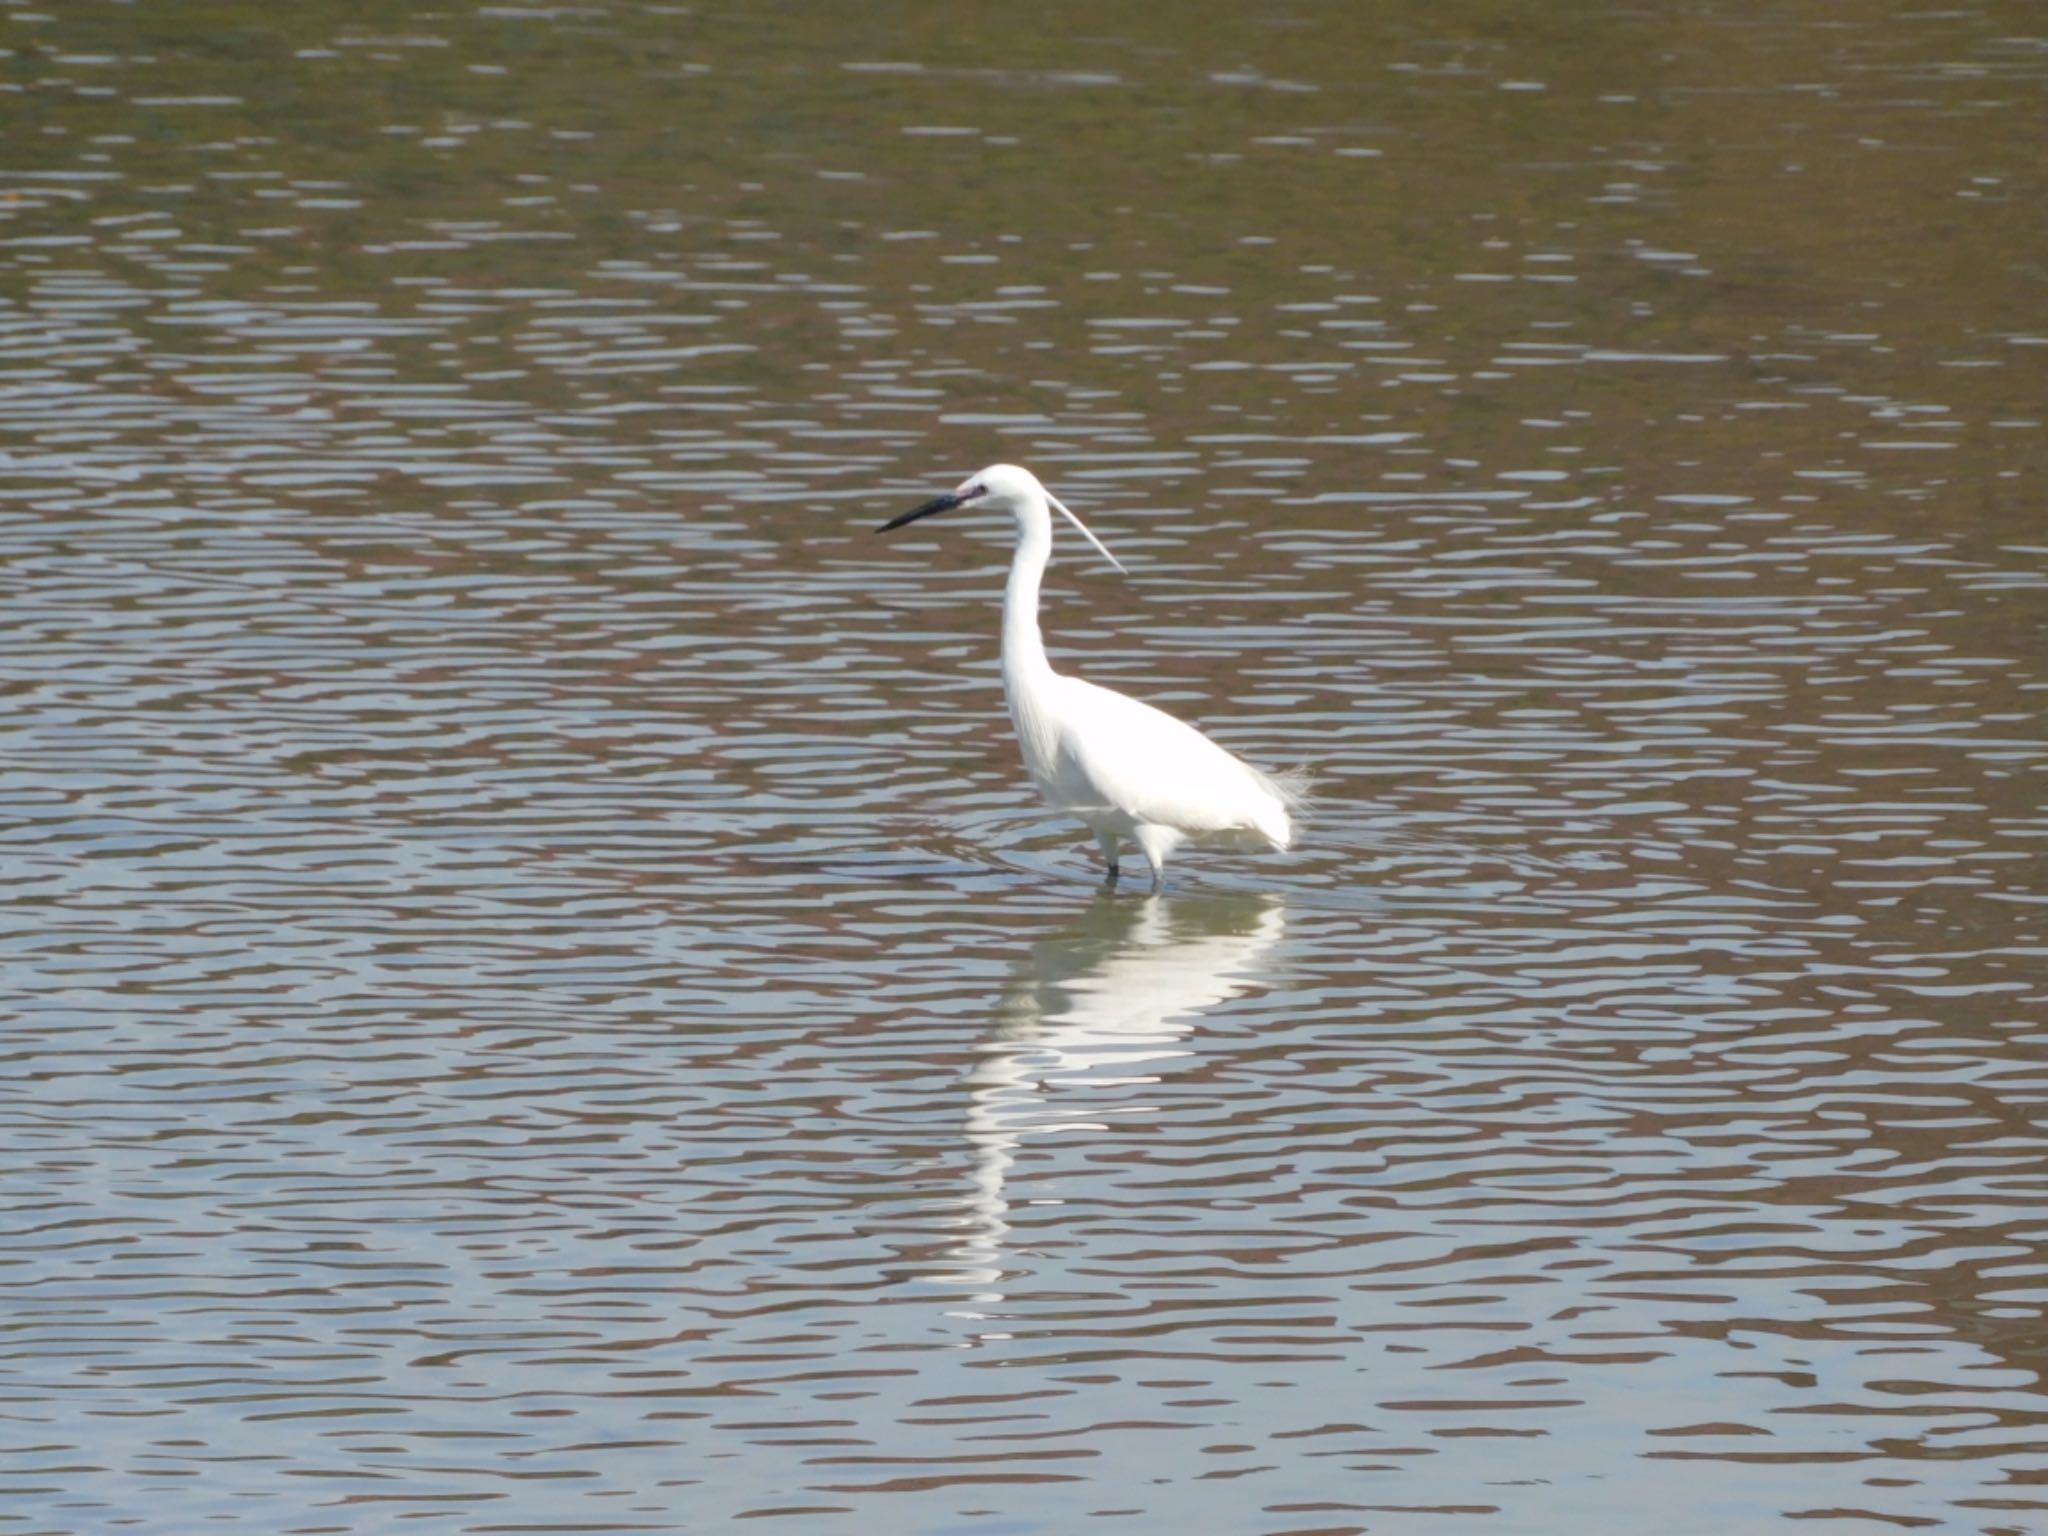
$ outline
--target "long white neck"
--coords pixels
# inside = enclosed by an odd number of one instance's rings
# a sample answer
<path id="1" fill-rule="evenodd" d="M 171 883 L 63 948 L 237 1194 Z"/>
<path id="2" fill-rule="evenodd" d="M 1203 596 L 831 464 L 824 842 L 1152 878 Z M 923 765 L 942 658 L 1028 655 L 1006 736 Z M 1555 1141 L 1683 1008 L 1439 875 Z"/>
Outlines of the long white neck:
<path id="1" fill-rule="evenodd" d="M 1026 507 L 1019 519 L 1019 539 L 1007 581 L 1003 615 L 1002 666 L 1006 688 L 1014 698 L 1020 682 L 1052 674 L 1044 649 L 1038 619 L 1041 579 L 1051 552 L 1051 527 L 1049 511 L 1042 500 Z"/>

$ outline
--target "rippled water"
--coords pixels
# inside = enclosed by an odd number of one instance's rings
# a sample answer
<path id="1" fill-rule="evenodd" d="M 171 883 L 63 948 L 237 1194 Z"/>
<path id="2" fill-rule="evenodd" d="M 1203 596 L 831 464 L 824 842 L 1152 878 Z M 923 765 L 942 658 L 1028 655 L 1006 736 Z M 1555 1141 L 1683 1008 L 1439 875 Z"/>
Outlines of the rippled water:
<path id="1" fill-rule="evenodd" d="M 2048 1529 L 2048 1082 L 2042 222 L 2048 39 L 2029 5 L 1538 11 L 1507 5 L 1031 11 L 219 4 L 11 9 L 0 178 L 1 883 L 5 897 L 0 1526 L 24 1532 L 726 1530 L 1429 1532 L 1756 1531 L 1785 1522 L 2006 1533 Z M 1314 769 L 1321 806 L 1290 856 L 1184 853 L 1163 897 L 1098 891 L 1087 837 L 1034 805 L 1003 723 L 993 624 L 1007 530 L 965 515 L 879 540 L 873 525 L 996 457 L 1033 465 L 1133 567 L 1128 582 L 1062 545 L 1047 599 L 1056 660 L 1183 712 L 1258 761 Z"/>

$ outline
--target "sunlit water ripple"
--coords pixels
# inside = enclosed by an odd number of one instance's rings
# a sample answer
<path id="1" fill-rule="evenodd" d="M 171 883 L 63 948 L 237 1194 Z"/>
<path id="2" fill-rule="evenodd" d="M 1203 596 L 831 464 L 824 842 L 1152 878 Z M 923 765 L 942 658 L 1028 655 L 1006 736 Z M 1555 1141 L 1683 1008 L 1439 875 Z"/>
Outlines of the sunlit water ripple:
<path id="1" fill-rule="evenodd" d="M 178 52 L 179 89 L 103 22 L 19 18 L 59 135 L 16 155 L 0 217 L 0 546 L 6 1167 L 0 1519 L 15 1532 L 721 1530 L 746 1517 L 806 1530 L 1464 1531 L 1752 1531 L 1785 1519 L 2023 1534 L 2048 1523 L 2043 962 L 2041 360 L 1988 224 L 1956 238 L 1977 280 L 1934 288 L 1915 233 L 1855 292 L 1755 270 L 1709 186 L 1657 191 L 1669 151 L 1571 138 L 1589 196 L 1539 231 L 1517 166 L 1471 170 L 1469 125 L 1436 147 L 1449 196 L 1485 206 L 1461 250 L 1321 249 L 1338 175 L 1429 176 L 1430 118 L 1479 88 L 1412 13 L 1369 103 L 1317 72 L 1331 19 L 1104 61 L 1084 39 L 1058 67 L 976 76 L 982 126 L 894 115 L 924 36 L 892 62 L 782 16 L 752 40 L 691 33 L 717 65 L 673 55 L 672 19 L 593 8 L 359 26 L 290 18 L 308 119 L 341 136 L 376 79 L 377 146 L 257 134 L 233 49 Z M 1320 801 L 1293 854 L 1184 854 L 1163 897 L 1097 891 L 1088 840 L 1032 803 L 1003 725 L 993 626 L 1006 534 L 966 516 L 878 540 L 879 520 L 997 455 L 1036 467 L 1133 567 L 1128 582 L 1061 546 L 1046 613 L 1060 661 L 1178 710 L 1258 761 L 1313 769 Z M 1773 109 L 1798 128 L 1807 68 L 1902 134 L 2000 220 L 2040 173 L 1970 158 L 2040 94 L 2048 52 L 1962 11 L 1867 30 L 1725 28 L 1736 64 L 1792 49 Z M 1194 243 L 1159 209 L 1090 237 L 946 222 L 987 163 L 1053 201 L 1148 208 L 1152 160 L 1188 136 L 1213 173 L 1251 153 L 1295 169 L 1210 187 L 1233 242 Z M 770 122 L 732 76 L 765 59 L 838 111 L 868 173 Z M 631 129 L 667 110 L 681 79 L 737 124 L 683 161 Z M 1004 158 L 1017 133 L 1138 135 L 1136 156 Z M 550 96 L 523 49 L 537 36 L 617 91 Z M 1484 90 L 1515 99 L 1577 56 L 1537 39 Z M 459 107 L 504 68 L 539 97 Z M 1824 246 L 1825 206 L 1771 238 Z"/>

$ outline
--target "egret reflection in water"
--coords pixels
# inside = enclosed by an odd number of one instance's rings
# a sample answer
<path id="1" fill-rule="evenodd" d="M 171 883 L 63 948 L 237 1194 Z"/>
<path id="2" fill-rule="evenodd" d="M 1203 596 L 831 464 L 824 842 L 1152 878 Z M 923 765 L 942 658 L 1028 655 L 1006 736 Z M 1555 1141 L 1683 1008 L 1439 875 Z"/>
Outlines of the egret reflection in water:
<path id="1" fill-rule="evenodd" d="M 975 1300 L 1001 1301 L 1005 1249 L 1010 1247 L 1013 1169 L 1033 1143 L 1068 1133 L 1111 1135 L 1115 1122 L 1154 1112 L 1158 1106 L 1144 1090 L 1174 1070 L 1168 1064 L 1200 1050 L 1188 1040 L 1207 1011 L 1259 985 L 1285 929 L 1284 904 L 1272 895 L 1241 895 L 1172 900 L 1155 894 L 1136 904 L 1105 893 L 1074 924 L 1036 946 L 1010 983 L 966 1081 L 968 1101 L 965 1135 L 972 1154 L 972 1187 L 965 1206 L 966 1239 L 948 1255 L 946 1276 L 986 1287 Z M 1039 1198 L 1058 1204 L 1056 1192 Z"/>

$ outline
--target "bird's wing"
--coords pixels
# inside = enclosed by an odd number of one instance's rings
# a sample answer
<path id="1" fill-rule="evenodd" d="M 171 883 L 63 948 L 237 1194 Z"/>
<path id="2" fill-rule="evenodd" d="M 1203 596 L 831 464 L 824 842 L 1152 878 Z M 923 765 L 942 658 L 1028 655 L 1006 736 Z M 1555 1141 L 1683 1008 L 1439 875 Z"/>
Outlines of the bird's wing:
<path id="1" fill-rule="evenodd" d="M 1272 818 L 1275 793 L 1264 777 L 1192 727 L 1155 707 L 1077 678 L 1062 677 L 1057 713 L 1059 769 L 1069 795 L 1125 813 L 1140 822 L 1153 822 L 1190 831 L 1223 831 L 1261 826 Z"/>

